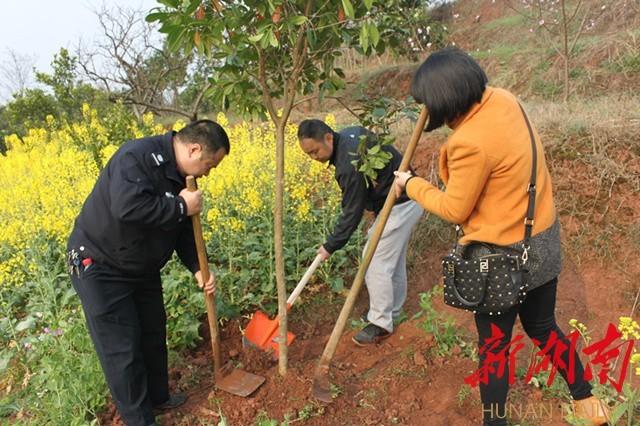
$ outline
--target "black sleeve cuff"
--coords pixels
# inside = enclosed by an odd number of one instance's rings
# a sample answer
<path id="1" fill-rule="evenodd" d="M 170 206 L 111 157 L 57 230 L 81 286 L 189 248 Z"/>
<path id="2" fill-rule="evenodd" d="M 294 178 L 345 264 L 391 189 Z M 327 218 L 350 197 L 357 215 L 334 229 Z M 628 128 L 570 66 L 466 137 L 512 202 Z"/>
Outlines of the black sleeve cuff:
<path id="1" fill-rule="evenodd" d="M 342 247 L 337 247 L 336 245 L 332 244 L 328 241 L 323 244 L 324 249 L 331 254 L 332 254 L 337 250 L 341 248 Z"/>
<path id="2" fill-rule="evenodd" d="M 410 180 L 416 178 L 417 176 L 413 174 L 405 181 L 405 184 L 404 189 L 406 193 L 406 189 Z"/>
<path id="3" fill-rule="evenodd" d="M 182 222 L 187 216 L 187 207 L 186 202 L 183 197 L 180 196 L 176 197 L 176 198 L 178 206 L 177 210 L 178 212 L 178 222 Z"/>

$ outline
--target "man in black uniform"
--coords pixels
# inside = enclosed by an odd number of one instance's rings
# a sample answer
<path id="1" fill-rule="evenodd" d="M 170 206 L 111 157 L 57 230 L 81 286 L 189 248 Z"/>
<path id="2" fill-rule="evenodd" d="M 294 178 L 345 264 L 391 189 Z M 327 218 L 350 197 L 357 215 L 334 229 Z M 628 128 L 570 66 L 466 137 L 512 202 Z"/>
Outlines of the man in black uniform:
<path id="1" fill-rule="evenodd" d="M 299 124 L 298 137 L 302 150 L 313 159 L 322 162 L 328 162 L 335 167 L 335 177 L 342 192 L 341 214 L 338 219 L 333 232 L 318 249 L 324 260 L 337 250 L 344 246 L 357 228 L 365 209 L 373 212 L 377 215 L 383 207 L 386 197 L 394 182 L 394 171 L 398 169 L 402 159 L 400 153 L 391 146 L 383 146 L 383 150 L 391 154 L 391 158 L 384 168 L 378 171 L 376 182 L 367 183 L 365 175 L 351 163 L 358 158 L 358 146 L 361 136 L 365 138 L 368 145 L 375 143 L 375 135 L 361 127 L 349 127 L 336 134 L 327 124 L 319 120 L 304 120 Z M 362 318 L 367 324 L 352 340 L 360 346 L 374 344 L 387 337 L 393 332 L 394 322 L 400 315 L 407 294 L 406 256 L 409 239 L 413 228 L 423 213 L 423 208 L 403 194 L 396 202 L 392 210 L 365 277 L 370 302 L 368 311 Z M 369 230 L 369 239 L 377 222 Z"/>
<path id="2" fill-rule="evenodd" d="M 185 187 L 185 177 L 191 175 L 198 177 L 208 174 L 230 151 L 228 135 L 220 125 L 210 120 L 198 120 L 179 131 L 130 141 L 121 146 L 104 168 L 77 218 L 68 243 L 68 258 L 72 283 L 81 300 L 89 331 L 115 404 L 127 426 L 146 426 L 155 424 L 154 409 L 168 409 L 182 404 L 187 398 L 181 394 L 169 395 L 166 338 L 166 318 L 159 272 L 175 251 L 188 269 L 194 273 L 199 286 L 212 294 L 215 287 L 213 274 L 207 283 L 203 283 L 198 263 L 190 217 L 202 210 L 202 195 L 200 191 L 190 192 Z"/>

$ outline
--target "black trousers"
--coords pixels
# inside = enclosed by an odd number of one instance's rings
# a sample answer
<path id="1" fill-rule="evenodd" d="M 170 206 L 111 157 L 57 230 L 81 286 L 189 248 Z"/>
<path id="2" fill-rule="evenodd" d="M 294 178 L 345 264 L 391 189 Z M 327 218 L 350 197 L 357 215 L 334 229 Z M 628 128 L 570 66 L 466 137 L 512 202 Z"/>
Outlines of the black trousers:
<path id="1" fill-rule="evenodd" d="M 81 300 L 89 331 L 114 402 L 125 424 L 129 426 L 147 426 L 154 423 L 153 406 L 169 400 L 166 336 L 166 315 L 159 272 L 141 277 L 128 276 L 107 266 L 94 263 L 78 275 L 72 274 L 72 283 Z"/>
<path id="2" fill-rule="evenodd" d="M 544 348 L 547 343 L 552 332 L 555 332 L 559 340 L 570 348 L 570 343 L 558 326 L 555 319 L 555 309 L 557 285 L 557 277 L 528 293 L 524 302 L 519 306 L 498 316 L 491 316 L 487 314 L 476 314 L 475 319 L 479 340 L 480 348 L 491 335 L 491 323 L 497 325 L 504 334 L 497 346 L 490 351 L 494 354 L 498 353 L 508 345 L 512 338 L 512 328 L 518 315 L 527 335 L 539 342 L 538 348 Z M 490 374 L 488 384 L 480 383 L 480 390 L 483 412 L 483 425 L 500 426 L 507 426 L 506 411 L 506 400 L 509 387 L 508 378 L 508 362 L 504 373 L 501 378 L 496 374 Z M 579 400 L 591 396 L 591 384 L 584 379 L 584 368 L 575 350 L 573 354 L 575 359 L 574 380 L 572 384 L 568 382 L 568 372 L 560 367 L 558 370 L 567 383 L 571 394 L 574 400 Z M 561 361 L 568 366 L 570 354 L 567 349 L 560 356 Z M 484 365 L 485 355 L 480 354 L 480 367 Z"/>

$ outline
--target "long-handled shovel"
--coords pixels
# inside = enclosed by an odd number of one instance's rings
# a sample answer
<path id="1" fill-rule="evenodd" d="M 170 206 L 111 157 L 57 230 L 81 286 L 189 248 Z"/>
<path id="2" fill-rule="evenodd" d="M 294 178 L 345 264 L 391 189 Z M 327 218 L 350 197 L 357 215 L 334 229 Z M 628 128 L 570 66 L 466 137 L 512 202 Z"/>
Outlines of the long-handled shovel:
<path id="1" fill-rule="evenodd" d="M 375 229 L 369 242 L 363 259 L 331 335 L 317 366 L 315 371 L 313 385 L 313 395 L 316 399 L 328 403 L 332 401 L 329 378 L 329 372 L 330 364 L 347 321 L 351 313 L 364 280 L 365 273 L 373 256 L 384 229 L 386 223 L 396 199 L 394 188 L 391 187 L 382 209 Z M 410 162 L 422 132 L 425 127 L 428 117 L 427 109 L 423 108 L 417 122 L 409 144 L 403 156 L 399 170 L 404 171 L 408 170 Z"/>
<path id="2" fill-rule="evenodd" d="M 220 341 L 215 300 L 213 293 L 210 295 L 205 293 L 206 304 L 213 356 L 213 367 L 216 387 L 229 393 L 243 397 L 246 397 L 251 394 L 264 383 L 265 378 L 234 368 L 230 363 L 224 366 L 221 365 Z M 208 262 L 199 213 L 191 216 L 199 264 L 203 282 L 208 282 L 210 275 Z M 195 179 L 193 176 L 188 176 L 186 180 L 188 191 L 197 191 Z"/>
<path id="3" fill-rule="evenodd" d="M 272 351 L 275 359 L 279 358 L 279 344 L 277 339 L 279 336 L 279 328 L 280 322 L 278 317 L 272 320 L 262 311 L 256 311 L 245 329 L 243 340 L 243 345 L 256 347 L 265 351 Z M 303 276 L 287 300 L 287 311 L 289 310 L 301 292 L 308 282 L 311 276 L 323 260 L 321 255 L 317 255 L 313 262 Z M 296 336 L 291 332 L 287 332 L 287 345 L 291 344 Z"/>

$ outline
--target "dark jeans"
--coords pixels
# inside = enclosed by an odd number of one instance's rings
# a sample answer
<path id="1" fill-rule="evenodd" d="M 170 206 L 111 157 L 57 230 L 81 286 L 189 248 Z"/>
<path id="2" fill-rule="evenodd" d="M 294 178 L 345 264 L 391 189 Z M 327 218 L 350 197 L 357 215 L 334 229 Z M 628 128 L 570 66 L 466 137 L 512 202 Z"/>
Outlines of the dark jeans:
<path id="1" fill-rule="evenodd" d="M 72 275 L 72 283 L 81 300 L 89 331 L 114 402 L 125 424 L 129 426 L 146 426 L 154 423 L 153 406 L 165 402 L 169 399 L 166 336 L 166 316 L 159 273 L 141 277 L 133 277 L 125 275 L 107 266 L 93 263 L 87 270 L 80 272 L 80 276 Z"/>
<path id="2" fill-rule="evenodd" d="M 498 316 L 491 316 L 487 314 L 476 314 L 475 319 L 479 337 L 480 348 L 485 344 L 485 340 L 491 336 L 491 323 L 497 325 L 504 334 L 499 343 L 491 352 L 495 354 L 502 350 L 511 342 L 513 325 L 518 314 L 525 331 L 529 337 L 539 342 L 538 347 L 544 348 L 550 336 L 551 332 L 555 332 L 559 340 L 570 347 L 570 343 L 558 326 L 556 322 L 554 313 L 556 300 L 557 278 L 554 279 L 528 293 L 524 302 L 519 306 Z M 505 407 L 509 385 L 508 363 L 501 377 L 494 373 L 490 374 L 488 384 L 480 383 L 480 391 L 483 408 L 484 425 L 507 425 Z M 579 400 L 591 396 L 591 386 L 584 378 L 584 368 L 574 350 L 575 363 L 573 384 L 568 382 L 568 371 L 562 368 L 557 369 L 567 383 L 571 394 L 574 400 Z M 559 357 L 564 364 L 569 366 L 570 353 L 566 349 Z M 480 367 L 484 365 L 486 354 L 480 356 Z"/>

